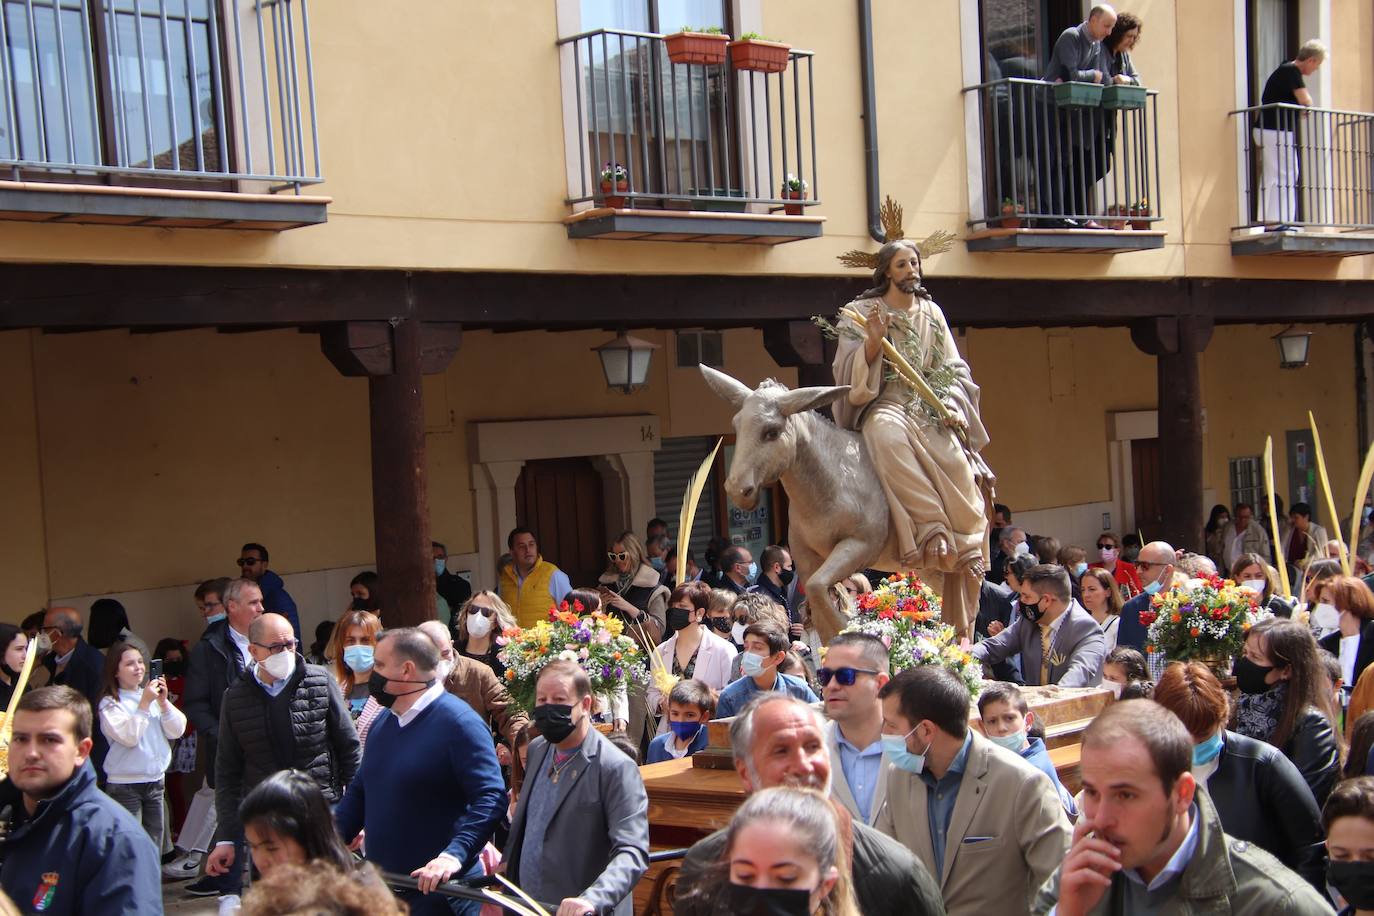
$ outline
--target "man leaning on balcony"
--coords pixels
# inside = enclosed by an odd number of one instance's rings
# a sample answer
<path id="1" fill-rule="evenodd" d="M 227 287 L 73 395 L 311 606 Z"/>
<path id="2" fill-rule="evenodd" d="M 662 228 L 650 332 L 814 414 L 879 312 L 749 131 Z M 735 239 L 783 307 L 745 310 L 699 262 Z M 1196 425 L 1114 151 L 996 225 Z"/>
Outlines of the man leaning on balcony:
<path id="1" fill-rule="evenodd" d="M 1118 17 L 1112 5 L 1100 4 L 1093 7 L 1083 23 L 1065 30 L 1056 41 L 1050 61 L 1043 75 L 1044 82 L 1081 82 L 1101 84 L 1112 79 L 1103 42 L 1111 33 Z M 1076 161 L 1080 170 L 1085 162 L 1096 161 L 1090 156 L 1065 155 L 1056 157 L 1047 149 L 1040 160 L 1047 165 L 1057 157 L 1060 175 L 1052 176 L 1044 165 L 1039 176 L 1039 211 L 1060 214 L 1070 213 L 1087 215 L 1091 194 L 1081 176 L 1074 173 Z M 1079 121 L 1079 129 L 1066 131 L 1065 142 L 1081 147 L 1099 141 L 1095 132 L 1083 130 Z M 1075 228 L 1078 224 L 1070 219 L 1041 221 L 1041 228 Z M 1085 225 L 1089 228 L 1103 228 L 1090 219 Z"/>
<path id="2" fill-rule="evenodd" d="M 1299 111 L 1275 107 L 1282 104 L 1311 107 L 1312 99 L 1303 79 L 1313 74 L 1325 60 L 1327 50 L 1319 40 L 1309 40 L 1303 44 L 1294 60 L 1280 64 L 1268 78 L 1263 90 L 1258 125 L 1252 130 L 1261 155 L 1260 194 L 1257 220 L 1273 232 L 1291 229 L 1289 222 L 1296 219 L 1296 188 L 1300 169 L 1295 130 Z"/>

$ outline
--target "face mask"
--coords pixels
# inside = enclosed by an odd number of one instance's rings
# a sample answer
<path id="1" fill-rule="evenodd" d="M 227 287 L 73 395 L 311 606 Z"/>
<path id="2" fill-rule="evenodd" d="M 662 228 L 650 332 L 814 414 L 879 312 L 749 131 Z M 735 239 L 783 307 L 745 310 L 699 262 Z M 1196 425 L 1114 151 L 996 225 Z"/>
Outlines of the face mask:
<path id="1" fill-rule="evenodd" d="M 443 575 L 446 569 L 446 558 L 436 558 L 434 561 L 435 575 L 439 576 Z"/>
<path id="2" fill-rule="evenodd" d="M 1163 573 L 1160 578 L 1147 584 L 1143 588 L 1143 592 L 1147 595 L 1152 596 L 1160 592 L 1163 586 Z"/>
<path id="3" fill-rule="evenodd" d="M 533 714 L 534 723 L 540 735 L 553 744 L 559 744 L 575 731 L 576 725 L 572 717 L 572 706 L 565 704 L 544 704 L 535 707 Z"/>
<path id="4" fill-rule="evenodd" d="M 1103 562 L 1110 562 L 1116 559 L 1117 555 L 1117 552 L 1115 548 L 1100 548 L 1099 553 L 1100 557 Z"/>
<path id="5" fill-rule="evenodd" d="M 1319 603 L 1312 608 L 1311 615 L 1311 622 L 1321 630 L 1333 630 L 1339 628 L 1340 616 L 1339 611 L 1330 603 Z"/>
<path id="6" fill-rule="evenodd" d="M 164 660 L 164 674 L 168 677 L 179 677 L 184 675 L 185 671 L 185 660 Z"/>
<path id="7" fill-rule="evenodd" d="M 422 692 L 435 682 L 431 681 L 390 680 L 374 669 L 368 680 L 369 695 L 385 708 L 391 708 L 399 696 Z M 422 686 L 399 695 L 390 693 L 384 689 L 388 683 L 417 684 Z"/>
<path id="8" fill-rule="evenodd" d="M 1029 555 L 1030 551 L 1028 543 L 1024 541 L 1016 544 L 1012 554 L 1013 558 Z"/>
<path id="9" fill-rule="evenodd" d="M 1264 680 L 1270 672 L 1274 670 L 1274 666 L 1261 666 L 1244 656 L 1240 656 L 1235 660 L 1233 670 L 1237 681 L 1237 685 L 1241 692 L 1247 694 L 1259 694 L 1264 693 L 1271 689 L 1271 685 Z"/>
<path id="10" fill-rule="evenodd" d="M 228 614 L 221 612 L 204 619 L 207 626 L 226 619 Z"/>
<path id="11" fill-rule="evenodd" d="M 649 558 L 649 564 L 656 570 L 660 572 L 664 571 L 666 567 L 665 558 L 660 557 Z"/>
<path id="12" fill-rule="evenodd" d="M 1241 582 L 1241 586 L 1248 588 L 1262 595 L 1267 585 L 1266 579 L 1248 579 Z"/>
<path id="13" fill-rule="evenodd" d="M 451 660 L 441 660 L 436 669 L 436 679 L 442 683 L 447 681 L 455 666 L 455 661 Z"/>
<path id="14" fill-rule="evenodd" d="M 1045 612 L 1038 601 L 1036 604 L 1030 604 L 1023 602 L 1019 602 L 1020 610 L 1024 618 L 1031 623 L 1037 623 L 1043 617 Z"/>
<path id="15" fill-rule="evenodd" d="M 780 583 L 785 587 L 789 586 L 794 579 L 796 571 L 784 568 L 780 570 L 778 574 Z"/>
<path id="16" fill-rule="evenodd" d="M 1103 680 L 1100 685 L 1110 690 L 1114 698 L 1119 700 L 1122 690 L 1125 685 L 1118 682 Z"/>
<path id="17" fill-rule="evenodd" d="M 296 662 L 296 657 L 294 652 L 283 651 L 269 656 L 266 660 L 257 662 L 259 667 L 276 680 L 284 680 L 288 678 L 294 673 Z"/>
<path id="18" fill-rule="evenodd" d="M 1075 565 L 1073 571 L 1074 577 L 1082 577 L 1087 570 L 1088 566 L 1086 562 L 1081 561 Z"/>
<path id="19" fill-rule="evenodd" d="M 726 886 L 724 911 L 739 916 L 811 916 L 811 892 L 806 890 L 778 888 L 759 888 L 731 883 Z"/>
<path id="20" fill-rule="evenodd" d="M 741 662 L 741 668 L 743 675 L 750 677 L 756 677 L 760 676 L 767 670 L 774 666 L 765 664 L 763 657 L 751 652 L 746 652 L 742 655 Z"/>
<path id="21" fill-rule="evenodd" d="M 734 641 L 738 644 L 742 644 L 746 627 L 742 622 L 736 622 L 731 627 L 731 635 Z"/>
<path id="22" fill-rule="evenodd" d="M 53 648 L 50 636 L 45 632 L 40 632 L 36 638 L 37 647 L 36 651 L 39 656 L 43 656 L 52 652 Z"/>
<path id="23" fill-rule="evenodd" d="M 492 619 L 480 613 L 476 614 L 469 614 L 467 621 L 467 629 L 470 636 L 477 638 L 482 638 L 488 635 L 492 629 Z"/>
<path id="24" fill-rule="evenodd" d="M 699 722 L 683 721 L 674 721 L 669 723 L 669 727 L 671 731 L 680 741 L 685 742 L 689 741 L 696 737 L 701 728 L 704 723 Z"/>
<path id="25" fill-rule="evenodd" d="M 365 645 L 354 645 L 345 648 L 343 654 L 344 663 L 355 673 L 359 673 L 370 670 L 373 666 L 374 660 L 374 647 Z"/>
<path id="26" fill-rule="evenodd" d="M 690 625 L 690 617 L 692 612 L 684 609 L 670 607 L 667 611 L 666 620 L 667 626 L 670 633 L 674 633 L 687 627 Z"/>
<path id="27" fill-rule="evenodd" d="M 732 622 L 728 617 L 718 618 L 708 618 L 706 620 L 708 627 L 712 630 L 719 633 L 730 633 L 732 629 Z"/>
<path id="28" fill-rule="evenodd" d="M 1192 756 L 1192 765 L 1196 767 L 1206 764 L 1217 758 L 1222 748 L 1222 737 L 1220 731 L 1205 741 L 1194 746 Z"/>
<path id="29" fill-rule="evenodd" d="M 757 580 L 759 569 L 757 562 L 751 562 L 748 568 L 747 577 L 748 581 L 752 583 Z"/>
<path id="30" fill-rule="evenodd" d="M 1374 862 L 1338 861 L 1329 861 L 1327 872 L 1327 880 L 1337 890 L 1350 906 L 1357 910 L 1366 910 L 1374 908 Z"/>
<path id="31" fill-rule="evenodd" d="M 1370 506 L 1366 505 L 1362 511 L 1362 520 L 1368 521 L 1374 513 L 1374 506 Z"/>
<path id="32" fill-rule="evenodd" d="M 357 597 L 353 597 L 351 604 L 351 609 L 355 611 L 365 611 L 369 610 L 368 603 L 368 599 Z"/>
<path id="33" fill-rule="evenodd" d="M 923 771 L 925 758 L 930 748 L 929 744 L 924 752 L 917 754 L 911 752 L 907 749 L 906 740 L 915 730 L 915 727 L 905 735 L 880 735 L 883 753 L 893 765 L 914 775 L 918 775 Z"/>
<path id="34" fill-rule="evenodd" d="M 1218 527 L 1224 527 L 1230 523 L 1230 520 L 1229 516 L 1222 516 L 1217 519 L 1217 523 Z"/>
<path id="35" fill-rule="evenodd" d="M 1006 736 L 996 737 L 989 736 L 992 742 L 1014 753 L 1019 753 L 1026 743 L 1026 731 L 1022 729 Z"/>

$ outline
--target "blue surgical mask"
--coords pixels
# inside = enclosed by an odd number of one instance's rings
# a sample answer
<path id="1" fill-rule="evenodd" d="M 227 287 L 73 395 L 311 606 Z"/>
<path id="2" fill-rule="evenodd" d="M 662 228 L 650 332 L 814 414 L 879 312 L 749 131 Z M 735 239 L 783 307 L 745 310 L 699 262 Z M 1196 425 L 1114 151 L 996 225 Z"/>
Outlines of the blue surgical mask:
<path id="1" fill-rule="evenodd" d="M 741 658 L 741 670 L 743 675 L 750 677 L 757 677 L 773 666 L 764 663 L 764 658 L 752 652 L 744 652 Z"/>
<path id="2" fill-rule="evenodd" d="M 434 560 L 435 576 L 443 575 L 446 568 L 446 558 L 437 558 Z"/>
<path id="3" fill-rule="evenodd" d="M 1087 570 L 1088 566 L 1086 562 L 1081 561 L 1075 565 L 1073 569 L 1073 573 L 1075 577 L 1082 577 Z"/>
<path id="4" fill-rule="evenodd" d="M 354 645 L 345 648 L 343 654 L 344 663 L 354 672 L 359 673 L 372 669 L 374 664 L 374 647 L 366 645 Z"/>
<path id="5" fill-rule="evenodd" d="M 649 564 L 656 570 L 661 572 L 665 570 L 666 566 L 664 557 L 654 557 L 649 559 Z"/>
<path id="6" fill-rule="evenodd" d="M 222 612 L 204 619 L 207 626 L 226 619 L 227 615 L 226 613 Z"/>
<path id="7" fill-rule="evenodd" d="M 1026 731 L 1022 729 L 1008 735 L 999 737 L 988 736 L 992 742 L 1018 755 L 1026 743 Z"/>
<path id="8" fill-rule="evenodd" d="M 1194 746 L 1192 754 L 1192 766 L 1199 766 L 1209 763 L 1217 757 L 1222 749 L 1223 741 L 1221 732 L 1218 732 L 1208 739 Z"/>
<path id="9" fill-rule="evenodd" d="M 669 724 L 670 731 L 681 741 L 686 742 L 694 739 L 704 724 L 699 721 L 695 722 L 689 721 L 671 721 Z"/>
<path id="10" fill-rule="evenodd" d="M 929 750 L 929 744 L 924 752 L 918 755 L 907 750 L 906 739 L 916 730 L 914 726 L 906 735 L 890 735 L 884 734 L 880 736 L 883 753 L 893 765 L 914 775 L 919 775 L 924 769 L 925 757 Z"/>
<path id="11" fill-rule="evenodd" d="M 1143 586 L 1143 592 L 1148 596 L 1152 596 L 1158 593 L 1162 588 L 1162 583 L 1157 580 Z"/>
<path id="12" fill-rule="evenodd" d="M 751 562 L 748 569 L 748 581 L 752 583 L 756 581 L 758 577 L 759 569 L 757 562 Z"/>

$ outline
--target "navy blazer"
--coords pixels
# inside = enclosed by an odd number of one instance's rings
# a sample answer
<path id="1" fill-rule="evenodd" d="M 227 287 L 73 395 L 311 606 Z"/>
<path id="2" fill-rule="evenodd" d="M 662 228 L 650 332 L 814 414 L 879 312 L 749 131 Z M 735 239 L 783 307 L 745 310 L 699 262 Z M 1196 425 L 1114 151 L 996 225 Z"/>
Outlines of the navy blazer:
<path id="1" fill-rule="evenodd" d="M 1142 592 L 1125 603 L 1121 611 L 1117 639 L 1117 647 L 1130 647 L 1144 653 L 1147 634 L 1147 628 L 1140 620 L 1140 614 L 1150 608 L 1151 596 Z"/>

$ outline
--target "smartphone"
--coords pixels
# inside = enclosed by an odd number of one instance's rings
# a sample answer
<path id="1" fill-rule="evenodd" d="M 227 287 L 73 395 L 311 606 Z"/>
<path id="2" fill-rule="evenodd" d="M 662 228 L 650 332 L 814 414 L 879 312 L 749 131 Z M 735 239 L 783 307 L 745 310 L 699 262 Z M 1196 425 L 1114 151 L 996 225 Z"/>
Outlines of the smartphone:
<path id="1" fill-rule="evenodd" d="M 153 659 L 150 664 L 149 671 L 149 681 L 163 678 L 163 661 L 160 659 Z"/>

